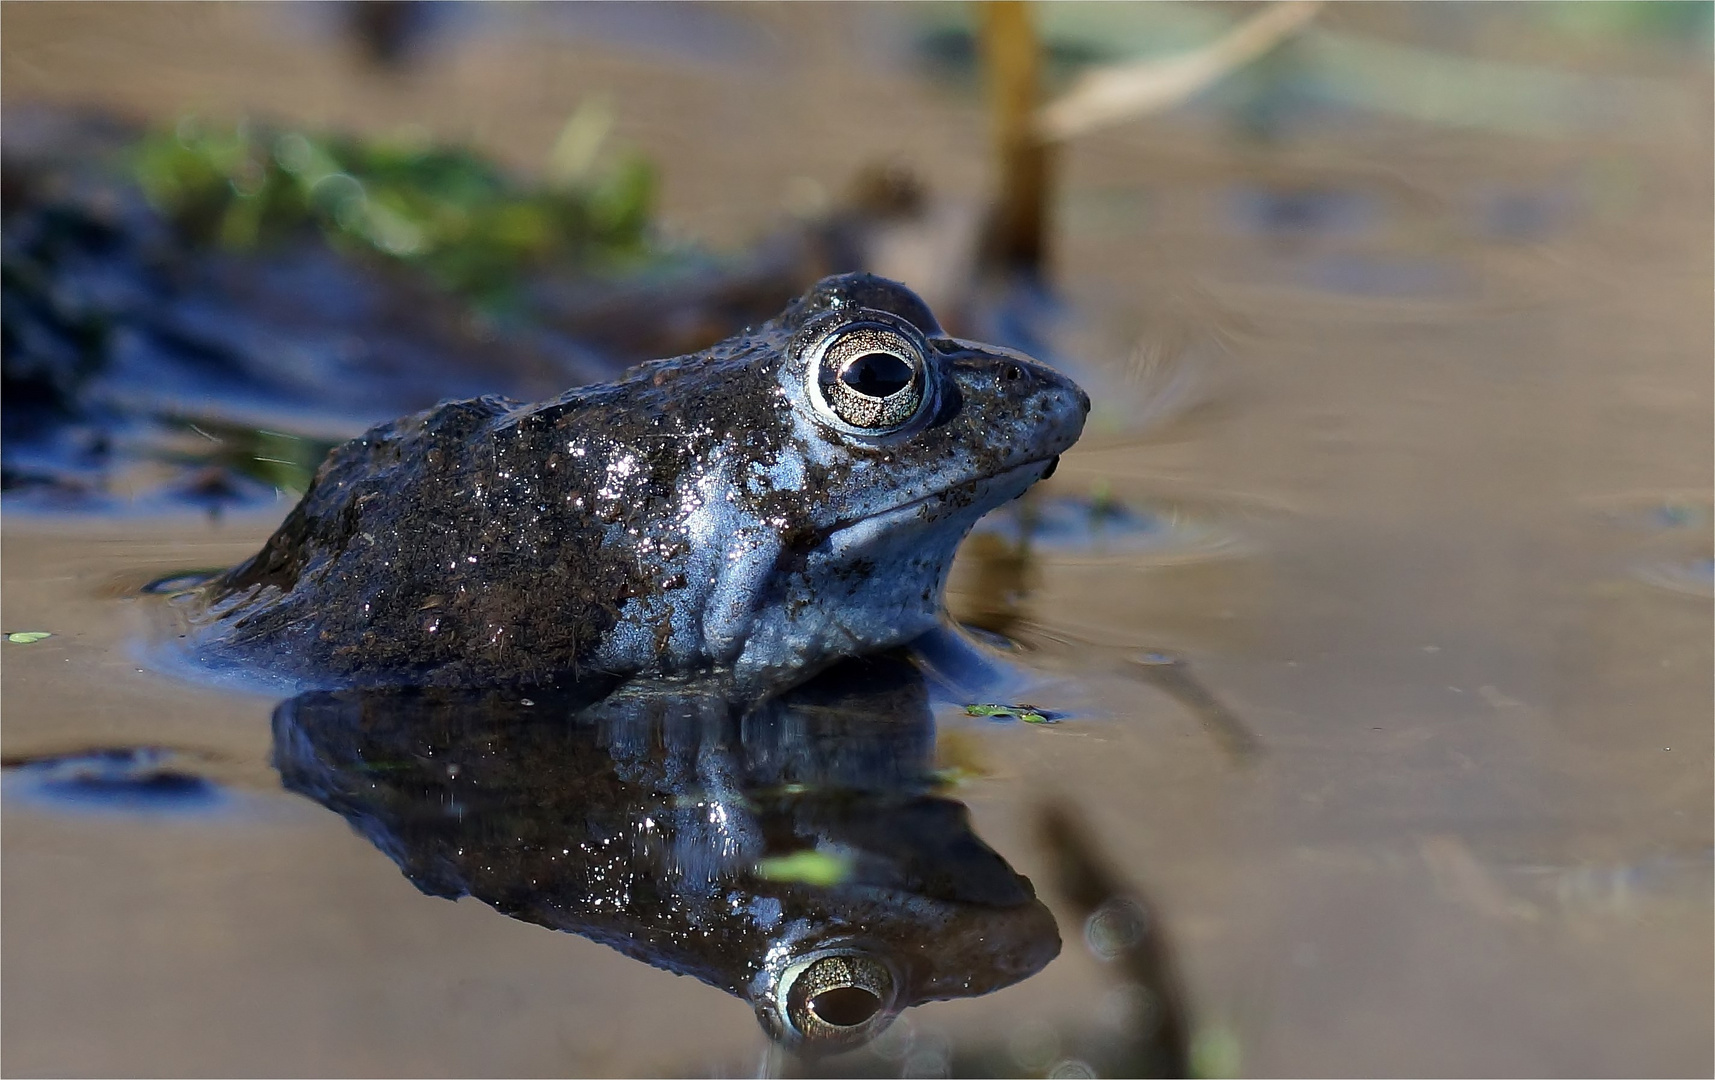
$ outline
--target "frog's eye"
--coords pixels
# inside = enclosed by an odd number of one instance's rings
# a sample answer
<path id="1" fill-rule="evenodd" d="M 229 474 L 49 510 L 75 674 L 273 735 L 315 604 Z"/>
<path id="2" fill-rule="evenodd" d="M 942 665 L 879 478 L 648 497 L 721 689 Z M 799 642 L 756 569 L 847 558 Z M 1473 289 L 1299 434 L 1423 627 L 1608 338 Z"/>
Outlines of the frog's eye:
<path id="1" fill-rule="evenodd" d="M 849 1047 L 870 1039 L 892 1020 L 895 994 L 894 978 L 889 968 L 878 960 L 855 951 L 824 955 L 789 969 L 780 988 L 792 1033 L 809 1049 L 831 1050 Z"/>
<path id="2" fill-rule="evenodd" d="M 918 415 L 926 400 L 927 382 L 923 349 L 903 333 L 888 326 L 869 324 L 849 327 L 837 333 L 821 350 L 816 380 L 822 404 L 839 422 L 867 433 L 883 433 L 902 427 Z"/>

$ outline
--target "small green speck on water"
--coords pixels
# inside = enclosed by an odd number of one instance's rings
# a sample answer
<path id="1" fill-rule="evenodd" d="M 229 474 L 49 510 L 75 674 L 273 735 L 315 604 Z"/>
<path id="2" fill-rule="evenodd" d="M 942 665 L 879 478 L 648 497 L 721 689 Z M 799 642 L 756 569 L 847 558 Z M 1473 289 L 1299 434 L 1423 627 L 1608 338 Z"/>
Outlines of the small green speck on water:
<path id="1" fill-rule="evenodd" d="M 45 639 L 53 635 L 49 632 L 43 631 L 21 631 L 17 632 L 11 632 L 6 635 L 8 642 L 16 644 L 31 644 Z"/>
<path id="2" fill-rule="evenodd" d="M 1190 1074 L 1195 1077 L 1210 1078 L 1232 1077 L 1239 1075 L 1242 1062 L 1241 1048 L 1237 1034 L 1228 1025 L 1212 1024 L 1198 1030 L 1193 1036 L 1190 1051 Z"/>
<path id="3" fill-rule="evenodd" d="M 1098 520 L 1114 515 L 1118 508 L 1113 492 L 1111 483 L 1106 478 L 1099 478 L 1091 484 L 1089 499 L 1089 511 L 1092 519 Z"/>
<path id="4" fill-rule="evenodd" d="M 782 856 L 762 859 L 756 865 L 755 871 L 758 877 L 776 882 L 794 882 L 822 887 L 829 887 L 842 883 L 850 877 L 853 867 L 850 858 L 837 854 L 813 850 L 805 850 Z"/>

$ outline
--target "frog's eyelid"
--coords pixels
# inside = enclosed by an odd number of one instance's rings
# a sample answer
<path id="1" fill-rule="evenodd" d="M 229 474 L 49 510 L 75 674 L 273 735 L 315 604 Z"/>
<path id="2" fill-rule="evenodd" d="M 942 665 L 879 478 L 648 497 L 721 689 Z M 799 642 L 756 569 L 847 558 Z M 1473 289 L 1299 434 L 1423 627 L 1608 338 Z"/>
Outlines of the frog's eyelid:
<path id="1" fill-rule="evenodd" d="M 968 354 L 989 359 L 1005 359 L 1024 362 L 1032 366 L 1040 366 L 1040 362 L 1030 355 L 1020 350 L 1007 346 L 949 337 L 934 340 L 934 347 L 940 352 L 951 355 Z"/>

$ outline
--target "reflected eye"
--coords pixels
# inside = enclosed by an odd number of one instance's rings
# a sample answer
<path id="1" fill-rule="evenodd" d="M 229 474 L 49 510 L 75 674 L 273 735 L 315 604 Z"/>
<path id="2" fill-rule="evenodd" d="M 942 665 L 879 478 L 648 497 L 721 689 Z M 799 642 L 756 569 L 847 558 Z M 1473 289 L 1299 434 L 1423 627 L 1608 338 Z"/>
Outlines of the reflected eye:
<path id="1" fill-rule="evenodd" d="M 904 334 L 883 325 L 861 325 L 842 330 L 822 351 L 816 380 L 824 406 L 842 423 L 867 432 L 881 433 L 897 429 L 917 416 L 926 399 L 925 361 L 920 347 Z"/>
<path id="2" fill-rule="evenodd" d="M 892 1018 L 889 1008 L 895 993 L 893 975 L 883 963 L 859 953 L 825 955 L 790 973 L 784 991 L 787 1018 L 799 1037 L 807 1043 L 832 1049 L 854 1045 L 870 1039 Z"/>

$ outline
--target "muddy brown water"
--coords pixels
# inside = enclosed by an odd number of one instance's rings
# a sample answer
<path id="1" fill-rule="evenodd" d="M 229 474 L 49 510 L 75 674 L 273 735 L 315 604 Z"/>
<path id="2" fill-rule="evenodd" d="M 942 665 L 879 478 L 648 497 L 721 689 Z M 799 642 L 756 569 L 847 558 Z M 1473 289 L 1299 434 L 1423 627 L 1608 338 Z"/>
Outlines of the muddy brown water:
<path id="1" fill-rule="evenodd" d="M 925 1005 L 899 1021 L 921 1047 L 1012 1046 L 1023 1067 L 1076 1069 L 1075 1039 L 1113 1012 L 1114 974 L 1087 948 L 1038 844 L 1037 809 L 1051 797 L 1078 806 L 1108 861 L 1154 901 L 1182 972 L 1203 1067 L 1262 1075 L 1691 1074 L 1711 1072 L 1711 229 L 1708 65 L 1622 59 L 1698 102 L 1702 129 L 1655 137 L 1534 140 L 1354 117 L 1280 144 L 1239 144 L 1207 116 L 1136 123 L 1076 144 L 1065 158 L 1056 267 L 1068 306 L 1056 341 L 1098 388 L 1099 411 L 1044 493 L 1148 508 L 1153 533 L 1039 544 L 1024 561 L 980 536 L 957 568 L 949 599 L 956 615 L 1006 627 L 1060 725 L 995 724 L 939 708 L 942 756 L 980 774 L 955 790 L 981 837 L 1031 880 L 1059 917 L 1064 950 L 1041 974 L 985 997 Z M 338 816 L 283 790 L 269 760 L 271 698 L 222 692 L 150 672 L 136 658 L 141 583 L 170 571 L 228 564 L 251 553 L 278 517 L 5 518 L 3 627 L 54 636 L 4 648 L 4 750 L 8 759 L 103 746 L 170 746 L 225 791 L 218 809 L 180 816 L 64 810 L 7 794 L 3 824 L 4 1072 L 32 1074 L 656 1075 L 780 1069 L 745 1003 L 583 939 L 504 918 L 479 902 L 428 899 Z M 978 103 L 901 59 L 902 19 L 837 9 L 734 9 L 721 48 L 687 55 L 624 23 L 546 35 L 537 11 L 444 40 L 404 75 L 365 74 L 303 9 L 6 7 L 5 100 L 98 103 L 161 117 L 185 106 L 261 108 L 292 119 L 380 128 L 420 119 L 524 162 L 550 142 L 570 99 L 611 90 L 624 136 L 662 162 L 668 221 L 723 243 L 756 234 L 791 193 L 833 188 L 865 160 L 906 156 L 941 193 L 980 193 L 987 169 Z M 1188 696 L 1135 660 L 1166 652 L 1264 747 L 1249 765 L 1234 761 Z M 1361 10 L 1337 16 L 1360 31 L 1389 17 Z M 857 106 L 866 122 L 828 125 L 815 118 Z"/>

